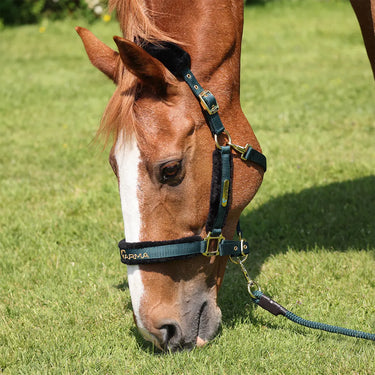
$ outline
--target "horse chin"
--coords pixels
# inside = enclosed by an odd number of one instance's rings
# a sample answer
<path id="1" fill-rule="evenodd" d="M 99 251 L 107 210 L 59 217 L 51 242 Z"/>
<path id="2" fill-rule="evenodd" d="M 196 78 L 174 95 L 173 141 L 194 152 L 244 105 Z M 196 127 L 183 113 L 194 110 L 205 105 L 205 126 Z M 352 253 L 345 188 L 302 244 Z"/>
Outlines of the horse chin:
<path id="1" fill-rule="evenodd" d="M 202 309 L 201 314 L 199 320 L 199 324 L 198 333 L 194 344 L 198 347 L 202 347 L 205 345 L 216 336 L 220 326 L 222 314 L 220 308 L 216 304 L 214 305 L 205 304 Z"/>
<path id="2" fill-rule="evenodd" d="M 198 336 L 197 338 L 196 345 L 197 347 L 201 347 L 205 346 L 208 342 L 207 341 L 202 339 Z"/>

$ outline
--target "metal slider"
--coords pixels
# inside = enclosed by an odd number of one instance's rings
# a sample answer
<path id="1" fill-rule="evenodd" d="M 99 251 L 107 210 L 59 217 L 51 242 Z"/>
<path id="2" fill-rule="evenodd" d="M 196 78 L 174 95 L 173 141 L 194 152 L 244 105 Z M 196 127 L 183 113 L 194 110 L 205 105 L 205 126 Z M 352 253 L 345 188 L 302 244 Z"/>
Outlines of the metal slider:
<path id="1" fill-rule="evenodd" d="M 208 90 L 203 90 L 199 95 L 201 105 L 203 109 L 207 111 L 210 115 L 212 115 L 218 112 L 219 108 L 219 106 L 214 95 Z"/>
<path id="2" fill-rule="evenodd" d="M 220 249 L 219 251 L 220 244 L 225 238 L 221 233 L 217 236 L 212 236 L 211 232 L 210 231 L 205 239 L 206 243 L 206 248 L 205 252 L 202 253 L 202 255 L 207 256 L 215 256 L 220 255 Z M 216 248 L 215 250 L 211 250 L 210 252 L 210 245 L 212 240 L 216 240 L 217 241 Z"/>

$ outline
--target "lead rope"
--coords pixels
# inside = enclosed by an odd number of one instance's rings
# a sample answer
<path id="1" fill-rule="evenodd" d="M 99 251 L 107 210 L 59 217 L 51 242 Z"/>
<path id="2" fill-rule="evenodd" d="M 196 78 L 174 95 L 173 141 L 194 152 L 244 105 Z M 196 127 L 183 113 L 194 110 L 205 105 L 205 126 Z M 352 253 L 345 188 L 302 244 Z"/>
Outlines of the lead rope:
<path id="1" fill-rule="evenodd" d="M 288 319 L 295 323 L 312 329 L 316 329 L 338 334 L 369 340 L 375 341 L 375 334 L 368 333 L 361 331 L 350 329 L 304 319 L 289 311 L 266 295 L 262 293 L 257 283 L 250 278 L 246 269 L 243 263 L 247 260 L 247 255 L 241 259 L 229 257 L 232 262 L 239 265 L 244 276 L 247 282 L 247 288 L 252 301 L 259 306 L 276 316 L 281 315 L 285 316 Z"/>

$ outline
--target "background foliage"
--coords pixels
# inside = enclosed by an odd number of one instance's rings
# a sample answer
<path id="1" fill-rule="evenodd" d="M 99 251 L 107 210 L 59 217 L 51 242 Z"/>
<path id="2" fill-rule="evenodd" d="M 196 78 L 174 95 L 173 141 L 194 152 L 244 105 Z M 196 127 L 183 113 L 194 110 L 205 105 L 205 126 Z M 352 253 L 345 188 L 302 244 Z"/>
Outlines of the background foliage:
<path id="1" fill-rule="evenodd" d="M 48 22 L 42 30 L 38 24 L 4 28 L 0 33 L 0 372 L 7 374 L 310 374 L 375 374 L 374 343 L 300 328 L 279 318 L 251 305 L 240 269 L 229 264 L 218 300 L 224 317 L 221 332 L 208 347 L 174 355 L 161 355 L 141 339 L 134 328 L 125 266 L 120 263 L 116 243 L 124 234 L 117 182 L 108 163 L 108 153 L 92 142 L 106 104 L 114 90 L 113 84 L 90 65 L 74 26 L 89 26 L 96 35 L 114 48 L 113 35 L 119 34 L 118 23 L 99 21 L 90 26 L 86 19 L 67 20 Z M 375 95 L 372 76 L 357 22 L 348 2 L 285 0 L 246 8 L 242 60 L 241 95 L 242 105 L 268 159 L 269 168 L 261 188 L 251 205 L 243 213 L 243 230 L 253 250 L 246 264 L 251 276 L 257 280 L 265 292 L 289 309 L 305 318 L 375 332 L 375 176 Z"/>
<path id="2" fill-rule="evenodd" d="M 14 25 L 34 23 L 41 21 L 42 18 L 47 17 L 50 19 L 59 19 L 72 15 L 84 17 L 88 20 L 92 21 L 102 14 L 104 8 L 103 1 L 99 0 L 1 0 L 0 5 L 0 19 L 4 25 Z"/>
<path id="3" fill-rule="evenodd" d="M 0 5 L 0 21 L 6 25 L 16 25 L 34 23 L 40 22 L 43 18 L 56 19 L 64 18 L 68 16 L 83 17 L 90 22 L 95 20 L 101 16 L 107 5 L 108 0 L 1 0 Z M 247 5 L 265 5 L 271 2 L 281 0 L 245 0 Z M 329 1 L 349 1 L 347 0 L 326 0 Z"/>

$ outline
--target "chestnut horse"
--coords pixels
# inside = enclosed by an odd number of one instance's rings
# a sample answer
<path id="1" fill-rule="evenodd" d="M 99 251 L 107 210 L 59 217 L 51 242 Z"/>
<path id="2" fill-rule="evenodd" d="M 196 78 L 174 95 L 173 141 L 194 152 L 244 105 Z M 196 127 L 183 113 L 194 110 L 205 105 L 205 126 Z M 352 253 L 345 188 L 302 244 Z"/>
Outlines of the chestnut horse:
<path id="1" fill-rule="evenodd" d="M 77 28 L 91 62 L 116 83 L 117 87 L 105 111 L 101 128 L 103 132 L 114 134 L 114 143 L 110 155 L 110 162 L 118 180 L 127 242 L 165 241 L 195 237 L 207 238 L 206 222 L 208 217 L 211 191 L 212 157 L 215 143 L 199 103 L 189 87 L 181 78 L 177 78 L 157 59 L 140 47 L 148 43 L 171 42 L 178 44 L 190 55 L 191 69 L 200 85 L 211 90 L 220 106 L 220 117 L 231 137 L 233 143 L 248 144 L 255 150 L 261 151 L 259 144 L 240 107 L 240 60 L 243 19 L 243 1 L 219 0 L 186 0 L 172 1 L 110 0 L 110 7 L 116 9 L 124 37 L 114 37 L 120 53 L 105 45 L 86 29 Z M 152 264 L 128 265 L 128 279 L 135 321 L 142 335 L 160 348 L 173 350 L 203 345 L 215 336 L 221 320 L 221 312 L 217 304 L 217 294 L 223 279 L 228 256 L 197 256 Z M 224 238 L 232 238 L 241 212 L 255 195 L 262 181 L 264 170 L 254 162 L 242 160 L 237 152 L 233 152 L 233 182 L 230 207 L 222 233 Z M 219 135 L 219 142 L 225 143 L 225 137 Z"/>
<path id="2" fill-rule="evenodd" d="M 125 228 L 126 243 L 146 245 L 172 243 L 179 239 L 206 239 L 210 234 L 206 224 L 210 213 L 211 179 L 213 172 L 213 151 L 215 147 L 212 130 L 207 124 L 207 119 L 212 117 L 206 103 L 199 104 L 193 87 L 208 87 L 215 95 L 220 106 L 220 118 L 226 129 L 224 136 L 222 131 L 214 132 L 218 147 L 237 144 L 249 144 L 260 156 L 261 148 L 240 106 L 240 60 L 243 19 L 243 1 L 223 0 L 162 0 L 109 0 L 110 8 L 116 10 L 124 37 L 115 37 L 119 52 L 112 50 L 86 29 L 76 27 L 92 64 L 114 81 L 117 87 L 105 110 L 100 131 L 115 138 L 110 154 L 110 162 L 118 181 Z M 136 325 L 144 337 L 163 349 L 176 350 L 203 345 L 215 336 L 221 320 L 221 313 L 217 303 L 217 293 L 222 283 L 228 256 L 219 256 L 217 251 L 183 258 L 174 258 L 155 263 L 138 261 L 133 263 L 126 250 L 122 250 L 124 263 L 128 263 L 128 281 Z M 240 214 L 256 193 L 262 181 L 265 165 L 239 155 L 237 146 L 232 148 L 231 192 L 227 192 L 228 208 L 220 237 L 212 237 L 218 242 L 234 236 Z M 172 46 L 171 50 L 188 59 L 189 73 L 183 77 L 168 66 L 168 55 L 160 58 L 158 54 L 165 46 Z M 142 258 L 152 252 L 152 248 L 146 247 L 146 251 L 132 255 L 135 259 Z M 193 71 L 198 83 L 189 87 L 186 77 L 192 76 Z M 189 246 L 189 241 L 178 242 L 179 250 Z"/>

